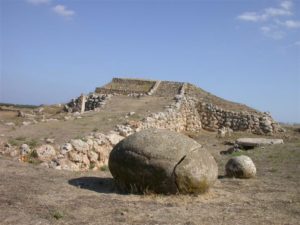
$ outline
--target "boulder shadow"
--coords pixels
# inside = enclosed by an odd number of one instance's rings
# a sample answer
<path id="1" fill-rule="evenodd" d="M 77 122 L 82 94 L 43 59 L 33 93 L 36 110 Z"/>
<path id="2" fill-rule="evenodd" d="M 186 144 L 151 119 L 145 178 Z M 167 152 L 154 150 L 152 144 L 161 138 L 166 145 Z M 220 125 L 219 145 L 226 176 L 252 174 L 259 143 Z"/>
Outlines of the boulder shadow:
<path id="1" fill-rule="evenodd" d="M 93 191 L 100 193 L 115 193 L 122 194 L 118 189 L 113 178 L 90 177 L 80 177 L 78 178 L 70 179 L 68 182 L 69 184 L 82 189 L 85 189 Z"/>
<path id="2" fill-rule="evenodd" d="M 223 179 L 227 178 L 226 175 L 218 175 L 218 179 Z"/>

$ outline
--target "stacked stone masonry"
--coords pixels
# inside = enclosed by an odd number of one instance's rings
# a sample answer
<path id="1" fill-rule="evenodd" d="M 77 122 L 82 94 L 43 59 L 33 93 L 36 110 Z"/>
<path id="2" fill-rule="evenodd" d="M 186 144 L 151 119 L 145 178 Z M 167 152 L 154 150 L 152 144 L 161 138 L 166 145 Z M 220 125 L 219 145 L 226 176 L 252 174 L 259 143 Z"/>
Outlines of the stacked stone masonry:
<path id="1" fill-rule="evenodd" d="M 88 96 L 82 95 L 76 99 L 72 99 L 69 103 L 65 105 L 65 110 L 69 112 L 79 112 L 84 113 L 82 112 L 98 109 L 104 106 L 108 100 L 112 97 L 112 94 L 101 94 L 93 93 L 89 95 Z"/>
<path id="2" fill-rule="evenodd" d="M 270 134 L 283 131 L 282 130 L 278 123 L 273 120 L 271 116 L 267 113 L 250 113 L 246 111 L 237 111 L 239 112 L 233 111 L 225 110 L 217 106 L 210 103 L 204 103 L 199 102 L 197 105 L 197 109 L 199 113 L 201 122 L 203 129 L 211 130 L 215 131 L 223 127 L 227 127 L 232 129 L 234 131 L 245 131 L 257 134 Z"/>
<path id="3" fill-rule="evenodd" d="M 175 82 L 154 82 L 148 92 L 155 96 L 173 96 L 173 102 L 162 112 L 153 113 L 139 121 L 129 121 L 125 124 L 117 125 L 115 129 L 107 134 L 98 133 L 94 133 L 82 139 L 73 140 L 63 145 L 58 149 L 54 150 L 48 146 L 41 148 L 41 158 L 48 158 L 43 163 L 45 166 L 58 169 L 71 170 L 80 170 L 97 169 L 107 165 L 108 156 L 113 147 L 121 140 L 135 132 L 149 128 L 161 128 L 181 132 L 186 131 L 199 132 L 203 129 L 211 131 L 216 131 L 219 129 L 238 131 L 245 131 L 258 134 L 271 134 L 282 131 L 281 127 L 275 122 L 269 114 L 260 112 L 253 110 L 249 111 L 233 110 L 224 109 L 217 105 L 203 101 L 203 99 L 187 94 L 187 90 L 190 84 Z M 66 107 L 69 110 L 83 110 L 80 106 L 84 105 L 85 110 L 94 110 L 100 107 L 101 108 L 110 97 L 116 93 L 112 92 L 111 94 L 93 93 L 86 97 L 82 95 L 77 99 L 72 100 Z M 23 158 L 24 149 L 20 149 L 20 153 Z M 26 149 L 26 154 L 31 151 Z"/>
<path id="4" fill-rule="evenodd" d="M 250 110 L 241 111 L 242 104 L 232 103 L 224 100 L 223 102 L 230 106 L 239 110 L 228 110 L 207 101 L 213 98 L 217 104 L 223 100 L 199 89 L 199 92 L 203 98 L 196 94 L 192 95 L 190 93 L 192 85 L 187 83 L 163 81 L 153 81 L 133 79 L 126 79 L 114 78 L 111 83 L 97 90 L 103 93 L 93 93 L 86 97 L 81 95 L 78 99 L 72 100 L 66 107 L 68 110 L 81 112 L 85 111 L 94 110 L 105 105 L 106 101 L 112 96 L 120 93 L 131 96 L 140 95 L 142 89 L 145 95 L 150 95 L 162 97 L 174 97 L 174 101 L 171 105 L 167 106 L 165 111 L 152 114 L 140 121 L 134 123 L 133 130 L 139 130 L 149 128 L 163 128 L 178 131 L 191 131 L 198 132 L 202 129 L 212 131 L 216 131 L 224 127 L 232 129 L 234 131 L 245 131 L 257 134 L 271 134 L 282 131 L 278 123 L 274 121 L 269 114 L 260 112 L 245 106 L 244 108 Z M 108 89 L 110 94 L 105 94 Z M 80 108 L 83 104 L 84 109 Z"/>
<path id="5" fill-rule="evenodd" d="M 145 95 L 155 86 L 156 82 L 156 81 L 145 80 L 139 79 L 127 79 L 113 78 L 112 82 L 111 82 L 103 87 L 97 87 L 95 91 L 96 93 L 107 94 L 119 94 L 126 95 L 135 93 L 136 94 L 145 94 Z"/>
<path id="6" fill-rule="evenodd" d="M 180 132 L 181 131 L 192 131 L 196 132 L 201 130 L 201 123 L 199 115 L 196 109 L 195 102 L 191 99 L 185 97 L 185 84 L 180 84 L 181 86 L 177 91 L 177 93 L 174 98 L 174 102 L 168 106 L 165 112 L 154 113 L 145 118 L 138 124 L 134 126 L 135 129 L 138 128 L 138 130 L 150 128 L 159 128 L 172 130 Z M 174 87 L 174 84 L 171 85 Z"/>
<path id="7" fill-rule="evenodd" d="M 183 84 L 182 82 L 175 82 L 165 81 L 161 81 L 159 86 L 156 91 L 153 95 L 163 97 L 174 97 L 179 91 Z"/>

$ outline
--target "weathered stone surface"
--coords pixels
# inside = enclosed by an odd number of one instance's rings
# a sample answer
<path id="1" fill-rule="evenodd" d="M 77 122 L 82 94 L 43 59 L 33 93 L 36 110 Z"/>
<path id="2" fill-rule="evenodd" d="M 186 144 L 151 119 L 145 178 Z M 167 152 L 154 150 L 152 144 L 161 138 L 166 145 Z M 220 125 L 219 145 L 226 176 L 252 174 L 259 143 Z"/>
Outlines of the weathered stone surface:
<path id="1" fill-rule="evenodd" d="M 230 137 L 233 131 L 231 128 L 225 127 L 221 127 L 223 128 L 218 129 L 217 137 L 223 138 L 227 136 L 228 136 Z"/>
<path id="2" fill-rule="evenodd" d="M 31 122 L 29 121 L 24 121 L 23 120 L 22 125 L 27 126 L 31 124 Z"/>
<path id="3" fill-rule="evenodd" d="M 97 153 L 93 151 L 89 151 L 88 153 L 88 157 L 90 161 L 90 162 L 95 163 L 97 162 L 99 156 L 98 153 Z"/>
<path id="4" fill-rule="evenodd" d="M 50 138 L 48 138 L 45 140 L 47 144 L 53 144 L 55 140 L 56 139 Z"/>
<path id="5" fill-rule="evenodd" d="M 239 146 L 246 147 L 256 147 L 262 145 L 280 144 L 282 144 L 284 143 L 282 139 L 275 139 L 257 138 L 240 138 L 236 140 L 236 142 Z"/>
<path id="6" fill-rule="evenodd" d="M 216 163 L 212 156 L 209 152 L 202 148 L 197 148 L 186 155 L 183 161 L 177 165 L 175 171 L 176 179 L 176 183 L 180 193 L 196 193 L 203 192 L 209 189 L 214 183 L 218 175 L 218 171 Z"/>
<path id="7" fill-rule="evenodd" d="M 242 156 L 238 156 L 230 159 L 225 166 L 226 174 L 228 177 L 245 178 L 251 178 L 255 176 L 256 174 L 256 169 L 255 165 L 250 157 L 243 155 Z"/>
<path id="8" fill-rule="evenodd" d="M 64 159 L 60 159 L 58 162 L 60 169 L 65 170 L 72 171 L 76 171 L 80 170 L 79 166 L 67 159 L 63 158 Z"/>
<path id="9" fill-rule="evenodd" d="M 8 122 L 4 124 L 7 126 L 15 126 L 15 123 L 11 122 Z"/>
<path id="10" fill-rule="evenodd" d="M 109 141 L 111 144 L 111 145 L 115 146 L 117 144 L 122 140 L 124 139 L 124 137 L 117 134 L 118 133 L 111 132 L 107 135 L 106 136 L 106 137 Z"/>
<path id="11" fill-rule="evenodd" d="M 99 94 L 93 93 L 87 96 L 82 95 L 76 99 L 72 99 L 69 103 L 64 106 L 65 110 L 65 111 L 72 112 L 78 112 L 82 113 L 85 111 L 89 111 L 97 109 L 103 107 L 106 103 L 106 101 L 110 99 L 112 95 L 108 94 Z"/>
<path id="12" fill-rule="evenodd" d="M 223 127 L 228 127 L 235 131 L 245 131 L 257 134 L 268 134 L 270 135 L 277 132 L 281 132 L 285 131 L 280 127 L 280 125 L 273 120 L 270 114 L 251 110 L 251 112 L 245 111 L 232 111 L 224 109 L 215 105 L 211 103 L 205 102 L 200 102 L 197 107 L 200 117 L 202 123 L 202 127 L 207 130 L 215 131 Z"/>
<path id="13" fill-rule="evenodd" d="M 166 107 L 166 112 L 161 112 L 153 113 L 147 117 L 142 120 L 140 124 L 138 124 L 138 128 L 135 128 L 135 132 L 136 131 L 144 129 L 153 128 L 167 129 L 179 132 L 184 131 L 189 131 L 196 132 L 200 131 L 202 126 L 199 114 L 196 109 L 197 100 L 192 98 L 188 98 L 184 96 L 184 86 L 182 86 L 180 97 L 182 98 L 176 100 L 174 103 Z"/>
<path id="14" fill-rule="evenodd" d="M 16 157 L 17 156 L 19 152 L 15 149 L 13 150 L 11 150 L 9 154 L 11 157 Z"/>
<path id="15" fill-rule="evenodd" d="M 217 165 L 213 157 L 195 141 L 181 134 L 167 130 L 157 129 L 148 129 L 134 134 L 128 137 L 117 144 L 112 151 L 109 158 L 109 168 L 113 176 L 116 180 L 120 187 L 128 191 L 135 190 L 141 192 L 149 190 L 159 193 L 173 194 L 178 192 L 183 193 L 199 193 L 204 192 L 210 188 L 217 178 Z"/>
<path id="16" fill-rule="evenodd" d="M 122 136 L 126 137 L 130 135 L 134 132 L 130 126 L 121 125 L 117 125 L 115 130 Z"/>
<path id="17" fill-rule="evenodd" d="M 54 148 L 52 147 L 54 146 L 48 145 L 43 145 L 39 147 L 36 150 L 37 155 L 39 160 L 43 161 L 47 161 L 52 159 L 56 154 L 56 152 Z"/>
<path id="18" fill-rule="evenodd" d="M 45 163 L 47 162 L 41 163 L 46 167 L 55 169 L 60 170 L 77 171 L 81 170 L 80 169 L 79 165 L 78 165 L 75 163 L 70 161 L 69 159 L 65 158 L 60 158 L 58 159 L 56 158 L 46 164 Z"/>
<path id="19" fill-rule="evenodd" d="M 70 141 L 72 142 L 71 143 L 75 150 L 79 151 L 80 152 L 87 152 L 89 149 L 89 145 L 85 142 L 80 139 L 74 139 Z"/>
<path id="20" fill-rule="evenodd" d="M 67 153 L 73 150 L 73 146 L 69 143 L 66 143 L 62 145 L 60 150 L 61 152 L 61 154 L 65 155 Z"/>
<path id="21" fill-rule="evenodd" d="M 99 133 L 95 133 L 93 136 L 99 145 L 107 144 L 108 142 L 108 141 L 105 134 L 101 133 L 97 132 Z"/>
<path id="22" fill-rule="evenodd" d="M 70 151 L 68 154 L 69 158 L 72 162 L 77 162 L 75 163 L 82 162 L 83 162 L 83 154 L 75 151 Z"/>
<path id="23" fill-rule="evenodd" d="M 20 147 L 20 155 L 23 156 L 28 155 L 31 151 L 30 147 L 26 144 L 22 144 Z"/>

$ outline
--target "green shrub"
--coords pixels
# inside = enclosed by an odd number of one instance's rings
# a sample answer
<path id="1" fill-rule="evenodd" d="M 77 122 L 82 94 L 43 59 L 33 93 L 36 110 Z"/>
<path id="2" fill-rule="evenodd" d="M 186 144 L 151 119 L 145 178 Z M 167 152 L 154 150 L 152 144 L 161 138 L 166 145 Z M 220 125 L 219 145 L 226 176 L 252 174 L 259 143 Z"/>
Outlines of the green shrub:
<path id="1" fill-rule="evenodd" d="M 32 140 L 27 141 L 28 146 L 32 149 L 36 147 L 38 145 L 38 141 L 34 139 L 30 139 Z"/>
<path id="2" fill-rule="evenodd" d="M 100 167 L 100 170 L 103 171 L 108 171 L 109 169 L 107 165 L 104 165 Z"/>
<path id="3" fill-rule="evenodd" d="M 53 217 L 57 220 L 62 219 L 64 216 L 65 215 L 61 212 L 56 210 L 56 211 L 53 212 Z"/>
<path id="4" fill-rule="evenodd" d="M 244 154 L 241 152 L 234 152 L 230 155 L 233 156 L 240 156 Z"/>
<path id="5" fill-rule="evenodd" d="M 91 162 L 89 168 L 90 169 L 96 168 L 95 167 L 95 163 Z"/>
<path id="6" fill-rule="evenodd" d="M 11 139 L 8 141 L 10 145 L 11 144 L 13 146 L 18 146 L 19 145 L 19 141 L 15 139 Z"/>
<path id="7" fill-rule="evenodd" d="M 38 155 L 36 151 L 34 150 L 30 152 L 29 157 L 34 158 L 38 158 Z"/>

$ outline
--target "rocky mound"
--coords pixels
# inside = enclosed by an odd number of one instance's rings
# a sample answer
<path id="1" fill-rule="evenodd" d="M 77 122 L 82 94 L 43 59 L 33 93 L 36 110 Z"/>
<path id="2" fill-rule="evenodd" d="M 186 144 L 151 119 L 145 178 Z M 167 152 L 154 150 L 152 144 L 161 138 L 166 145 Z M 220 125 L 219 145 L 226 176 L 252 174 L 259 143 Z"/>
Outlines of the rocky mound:
<path id="1" fill-rule="evenodd" d="M 191 84 L 180 82 L 143 80 L 135 79 L 128 79 L 114 78 L 110 83 L 95 90 L 95 94 L 89 95 L 86 99 L 81 96 L 78 100 L 73 100 L 68 105 L 82 112 L 90 110 L 95 110 L 106 103 L 90 97 L 90 96 L 101 95 L 105 101 L 107 95 L 125 95 L 139 97 L 143 96 L 146 97 L 156 96 L 173 99 L 174 97 L 174 103 L 171 104 L 166 111 L 156 115 L 150 115 L 148 119 L 151 124 L 143 124 L 142 128 L 164 128 L 179 131 L 193 131 L 198 132 L 202 129 L 213 131 L 224 128 L 229 128 L 235 131 L 245 131 L 257 134 L 271 134 L 283 131 L 277 122 L 273 120 L 270 114 L 260 112 L 245 105 L 228 101 L 211 94 Z M 77 106 L 83 105 L 80 109 Z"/>
<path id="2" fill-rule="evenodd" d="M 78 98 L 63 106 L 51 107 L 40 107 L 33 110 L 18 113 L 18 120 L 22 121 L 22 126 L 28 126 L 33 129 L 26 129 L 26 136 L 33 134 L 42 127 L 53 130 L 45 133 L 44 139 L 54 132 L 56 127 L 62 133 L 72 133 L 71 130 L 82 129 L 86 131 L 84 135 L 70 136 L 58 145 L 53 145 L 55 151 L 48 147 L 41 149 L 34 148 L 29 151 L 17 151 L 24 142 L 17 145 L 5 145 L 2 149 L 0 144 L 0 153 L 17 157 L 19 154 L 22 161 L 30 161 L 33 155 L 40 160 L 48 167 L 60 169 L 83 170 L 100 168 L 107 165 L 109 153 L 117 143 L 110 143 L 111 135 L 116 135 L 118 140 L 145 129 L 166 129 L 178 132 L 190 132 L 197 133 L 203 130 L 212 131 L 219 131 L 219 136 L 223 137 L 237 131 L 266 135 L 272 135 L 283 130 L 277 122 L 273 120 L 270 114 L 260 112 L 244 105 L 224 100 L 190 84 L 181 82 L 159 81 L 114 78 L 110 83 L 96 90 L 88 95 L 82 95 Z M 65 125 L 71 128 L 68 130 L 61 126 L 54 126 L 41 125 L 41 123 L 56 122 L 63 119 Z M 89 147 L 82 150 L 78 149 L 72 140 L 75 137 Z M 10 127 L 17 128 L 16 124 L 12 122 L 5 122 L 6 130 Z M 107 118 L 107 114 L 115 114 L 106 121 L 99 123 L 100 118 Z M 16 132 L 16 138 L 24 131 L 23 127 L 20 133 Z M 87 121 L 94 127 L 84 126 Z M 63 143 L 68 142 L 66 146 L 71 146 L 71 148 L 65 148 Z M 132 106 L 137 113 L 133 112 Z M 52 141 L 47 144 L 54 144 Z"/>

